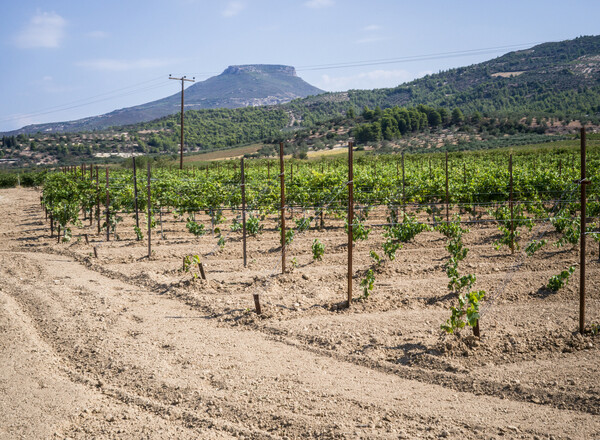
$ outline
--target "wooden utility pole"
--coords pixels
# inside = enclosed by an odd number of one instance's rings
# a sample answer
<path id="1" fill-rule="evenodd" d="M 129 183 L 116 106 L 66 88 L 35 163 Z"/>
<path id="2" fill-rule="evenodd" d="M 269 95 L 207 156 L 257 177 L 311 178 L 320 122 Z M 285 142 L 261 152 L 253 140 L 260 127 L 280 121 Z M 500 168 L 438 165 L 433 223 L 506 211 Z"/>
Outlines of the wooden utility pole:
<path id="1" fill-rule="evenodd" d="M 186 81 L 191 82 L 195 82 L 195 76 L 191 79 L 187 79 L 185 75 L 180 78 L 173 77 L 169 74 L 169 79 L 181 81 L 181 122 L 180 151 L 180 169 L 184 168 L 183 167 L 183 156 L 184 134 L 184 82 Z"/>

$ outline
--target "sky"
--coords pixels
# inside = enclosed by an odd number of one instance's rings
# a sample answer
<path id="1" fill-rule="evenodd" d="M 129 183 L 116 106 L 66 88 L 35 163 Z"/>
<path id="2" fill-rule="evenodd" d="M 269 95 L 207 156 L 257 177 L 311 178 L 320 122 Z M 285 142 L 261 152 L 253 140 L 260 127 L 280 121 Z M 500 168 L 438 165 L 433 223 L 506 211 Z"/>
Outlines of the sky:
<path id="1" fill-rule="evenodd" d="M 600 0 L 572 0 L 568 2 L 529 0 L 480 1 L 462 0 L 168 0 L 47 0 L 39 1 L 21 0 L 3 3 L 0 33 L 0 132 L 19 128 L 29 124 L 80 119 L 155 100 L 179 92 L 181 83 L 168 80 L 168 75 L 194 77 L 199 81 L 218 74 L 232 64 L 284 64 L 296 67 L 297 74 L 311 84 L 327 91 L 392 87 L 428 74 L 480 62 L 543 42 L 567 40 L 580 35 L 599 35 Z"/>

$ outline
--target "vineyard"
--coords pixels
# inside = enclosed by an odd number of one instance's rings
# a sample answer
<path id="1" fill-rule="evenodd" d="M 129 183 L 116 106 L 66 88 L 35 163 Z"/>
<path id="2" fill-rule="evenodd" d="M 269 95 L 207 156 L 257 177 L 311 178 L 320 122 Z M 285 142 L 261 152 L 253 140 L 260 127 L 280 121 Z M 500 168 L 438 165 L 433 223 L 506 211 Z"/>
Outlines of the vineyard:
<path id="1" fill-rule="evenodd" d="M 593 136 L 587 137 L 586 175 L 586 275 L 584 333 L 580 333 L 581 162 L 578 141 L 569 146 L 428 155 L 361 156 L 314 162 L 283 160 L 231 160 L 179 171 L 138 165 L 133 169 L 74 167 L 47 173 L 42 191 L 29 190 L 25 199 L 42 206 L 39 228 L 13 249 L 41 254 L 15 254 L 5 267 L 22 267 L 53 284 L 49 288 L 60 312 L 35 307 L 34 318 L 77 371 L 129 406 L 136 399 L 153 399 L 157 414 L 172 414 L 160 405 L 173 406 L 187 426 L 213 426 L 237 436 L 268 439 L 271 432 L 292 437 L 356 438 L 429 437 L 474 438 L 502 436 L 591 438 L 598 434 L 597 332 L 600 319 L 598 220 L 599 212 L 600 145 Z M 313 401 L 312 394 L 324 391 L 314 380 L 331 380 L 337 384 Z M 495 421 L 483 427 L 468 414 Z M 203 412 L 220 423 L 203 425 Z M 395 398 L 407 402 L 401 418 Z M 18 299 L 31 308 L 34 294 Z M 573 434 L 568 425 L 574 420 L 582 433 Z M 232 380 L 230 367 L 241 372 L 241 379 Z M 291 395 L 279 395 L 282 380 Z M 224 391 L 218 407 L 208 404 Z M 360 399 L 375 399 L 375 406 Z"/>
<path id="2" fill-rule="evenodd" d="M 217 254 L 243 238 L 243 262 L 247 268 L 247 237 L 258 237 L 267 229 L 280 231 L 281 257 L 264 279 L 286 272 L 286 254 L 300 254 L 312 251 L 313 260 L 320 262 L 327 251 L 320 239 L 315 237 L 309 250 L 294 245 L 295 238 L 309 230 L 321 231 L 323 237 L 343 228 L 348 235 L 347 247 L 349 251 L 347 303 L 354 297 L 352 279 L 361 273 L 359 299 L 367 299 L 374 291 L 377 273 L 393 262 L 404 245 L 415 240 L 420 233 L 436 231 L 447 240 L 448 261 L 444 265 L 449 280 L 448 289 L 458 300 L 458 307 L 451 306 L 452 317 L 441 327 L 451 333 L 467 325 L 473 326 L 478 335 L 479 302 L 490 297 L 483 291 L 469 292 L 476 282 L 476 274 L 465 274 L 459 263 L 469 254 L 461 239 L 470 229 L 492 224 L 497 227 L 492 246 L 531 258 L 542 249 L 561 248 L 579 245 L 581 232 L 580 161 L 575 152 L 564 149 L 537 152 L 458 155 L 409 156 L 384 156 L 375 160 L 366 158 L 303 164 L 268 161 L 247 164 L 230 161 L 216 166 L 175 171 L 166 169 L 135 171 L 121 170 L 102 176 L 98 167 L 72 167 L 47 176 L 41 201 L 50 220 L 51 236 L 56 232 L 58 242 L 70 242 L 74 228 L 80 229 L 89 218 L 89 228 L 97 224 L 96 235 L 107 240 L 143 240 L 147 233 L 148 258 L 152 259 L 151 237 L 153 233 L 164 241 L 167 228 L 169 239 L 209 235 L 214 244 L 184 257 L 183 271 L 192 271 L 192 259 L 204 271 L 202 259 Z M 587 216 L 595 220 L 600 214 L 600 150 L 592 148 L 585 160 L 590 183 L 588 187 Z M 356 273 L 352 273 L 352 249 L 357 241 L 365 241 L 370 248 L 368 261 L 362 260 Z M 575 270 L 571 264 L 549 279 L 546 288 L 554 292 L 564 286 Z M 594 222 L 585 228 L 590 238 L 600 243 L 600 224 Z M 554 243 L 549 243 L 547 225 L 559 236 Z M 383 244 L 370 245 L 369 238 L 378 233 Z M 259 288 L 254 295 L 256 311 L 260 313 Z M 298 264 L 294 256 L 291 268 Z"/>

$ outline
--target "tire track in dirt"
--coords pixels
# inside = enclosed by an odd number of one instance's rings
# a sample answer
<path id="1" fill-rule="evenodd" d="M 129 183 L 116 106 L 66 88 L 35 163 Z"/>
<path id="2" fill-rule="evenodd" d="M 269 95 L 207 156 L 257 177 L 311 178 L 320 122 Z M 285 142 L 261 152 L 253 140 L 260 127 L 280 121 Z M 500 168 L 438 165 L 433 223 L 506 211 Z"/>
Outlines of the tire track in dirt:
<path id="1" fill-rule="evenodd" d="M 581 394 L 572 391 L 562 392 L 557 390 L 528 387 L 519 383 L 508 384 L 467 375 L 395 364 L 390 362 L 383 362 L 355 355 L 337 353 L 319 346 L 319 342 L 313 337 L 297 332 L 291 332 L 262 323 L 258 320 L 251 320 L 246 326 L 252 330 L 260 332 L 273 341 L 280 342 L 318 355 L 396 375 L 403 378 L 434 385 L 439 385 L 455 391 L 468 392 L 479 395 L 483 394 L 504 399 L 509 399 L 519 402 L 532 402 L 551 406 L 556 408 L 576 411 L 598 415 L 600 411 L 600 395 Z M 105 276 L 165 294 L 175 299 L 183 300 L 185 304 L 214 318 L 224 318 L 224 326 L 239 326 L 235 320 L 229 318 L 201 302 L 193 295 L 187 295 L 180 292 L 174 293 L 174 286 L 156 283 L 149 279 L 132 278 L 122 273 L 113 271 L 93 262 L 94 260 L 66 250 L 62 251 L 52 250 L 53 253 L 73 258 L 92 270 L 98 271 Z M 365 318 L 357 313 L 349 312 L 345 316 L 351 315 L 354 326 L 367 328 L 360 321 L 376 319 L 372 314 Z M 395 311 L 378 313 L 381 315 L 393 316 Z"/>

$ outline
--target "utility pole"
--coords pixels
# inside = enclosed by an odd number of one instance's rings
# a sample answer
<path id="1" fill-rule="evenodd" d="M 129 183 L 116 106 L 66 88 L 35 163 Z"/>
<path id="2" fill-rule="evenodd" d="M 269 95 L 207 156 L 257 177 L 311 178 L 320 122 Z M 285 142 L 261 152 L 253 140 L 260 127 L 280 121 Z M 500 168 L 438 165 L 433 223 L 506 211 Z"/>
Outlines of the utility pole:
<path id="1" fill-rule="evenodd" d="M 172 77 L 170 73 L 169 79 L 181 81 L 181 122 L 180 151 L 180 169 L 184 168 L 183 167 L 183 156 L 184 134 L 184 82 L 187 81 L 191 82 L 195 82 L 195 76 L 191 79 L 187 79 L 185 75 L 180 78 Z"/>

